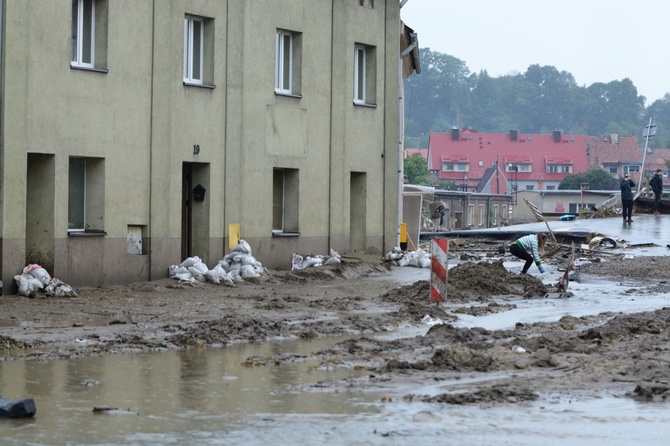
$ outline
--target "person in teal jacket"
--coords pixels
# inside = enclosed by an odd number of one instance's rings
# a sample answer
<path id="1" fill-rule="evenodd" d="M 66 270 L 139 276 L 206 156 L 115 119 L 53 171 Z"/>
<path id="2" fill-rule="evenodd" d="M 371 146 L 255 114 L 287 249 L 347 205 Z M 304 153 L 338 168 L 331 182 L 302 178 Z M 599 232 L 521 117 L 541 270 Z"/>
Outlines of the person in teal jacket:
<path id="1" fill-rule="evenodd" d="M 541 274 L 546 270 L 541 265 L 540 253 L 544 253 L 544 246 L 548 236 L 544 233 L 525 235 L 517 240 L 510 246 L 510 253 L 526 262 L 522 270 L 522 274 L 526 274 L 534 260 Z"/>

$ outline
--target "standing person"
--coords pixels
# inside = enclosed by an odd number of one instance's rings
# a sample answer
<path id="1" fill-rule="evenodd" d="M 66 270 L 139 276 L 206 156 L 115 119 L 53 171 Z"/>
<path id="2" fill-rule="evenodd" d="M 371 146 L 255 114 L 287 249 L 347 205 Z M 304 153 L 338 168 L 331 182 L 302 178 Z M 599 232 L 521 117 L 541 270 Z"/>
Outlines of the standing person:
<path id="1" fill-rule="evenodd" d="M 622 205 L 623 211 L 623 220 L 628 223 L 632 222 L 633 195 L 632 188 L 635 187 L 635 184 L 631 178 L 626 174 L 620 182 L 621 196 Z"/>
<path id="2" fill-rule="evenodd" d="M 649 182 L 649 186 L 650 185 L 654 194 L 654 203 L 652 209 L 654 215 L 659 215 L 660 202 L 663 188 L 662 171 L 661 169 L 657 169 L 654 175 Z"/>
<path id="3" fill-rule="evenodd" d="M 434 201 L 436 202 L 431 203 L 430 207 L 431 211 L 431 218 L 433 221 L 435 231 L 441 230 L 444 223 L 445 206 L 443 202 L 439 201 Z"/>
<path id="4" fill-rule="evenodd" d="M 548 237 L 545 233 L 538 233 L 537 235 L 533 234 L 524 236 L 516 240 L 510 247 L 510 253 L 526 262 L 521 273 L 526 274 L 534 260 L 541 274 L 544 274 L 545 270 L 541 265 L 540 253 L 544 253 L 544 249 L 545 243 Z"/>

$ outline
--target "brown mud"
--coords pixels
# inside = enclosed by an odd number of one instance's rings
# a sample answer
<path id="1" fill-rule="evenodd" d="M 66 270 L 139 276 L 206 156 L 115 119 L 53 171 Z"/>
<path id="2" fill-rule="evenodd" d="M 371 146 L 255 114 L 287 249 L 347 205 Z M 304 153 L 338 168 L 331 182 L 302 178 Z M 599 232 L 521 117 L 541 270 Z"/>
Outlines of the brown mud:
<path id="1" fill-rule="evenodd" d="M 265 342 L 284 339 L 356 336 L 313 353 L 320 367 L 365 370 L 364 377 L 329 383 L 318 382 L 318 391 L 348 389 L 382 391 L 408 399 L 459 404 L 515 403 L 537 399 L 544 393 L 629 396 L 640 400 L 664 400 L 670 396 L 670 307 L 636 314 L 607 313 L 582 317 L 566 316 L 553 323 L 516 324 L 515 329 L 490 331 L 482 328 L 459 328 L 450 324 L 462 314 L 477 316 L 516 308 L 505 300 L 540 299 L 555 289 L 533 276 L 509 273 L 500 260 L 464 261 L 449 270 L 448 306 L 429 301 L 429 284 L 426 280 L 400 287 L 393 279 L 392 267 L 375 257 L 343 258 L 342 265 L 310 268 L 302 271 L 274 271 L 254 283 L 245 282 L 233 287 L 203 283 L 193 286 L 170 279 L 108 288 L 79 288 L 78 297 L 41 299 L 12 296 L 0 296 L 0 360 L 59 360 L 113 353 L 144 352 L 189 348 L 222 348 L 236 342 Z M 667 293 L 670 288 L 670 257 L 637 257 L 633 259 L 621 258 L 580 266 L 576 273 L 647 285 L 647 293 Z M 374 335 L 392 331 L 405 323 L 420 327 L 422 318 L 428 314 L 445 322 L 431 327 L 425 335 L 389 340 Z M 249 358 L 248 366 L 273 366 L 296 358 L 291 357 Z M 411 392 L 412 384 L 432 382 L 435 390 L 431 395 L 418 395 Z M 297 390 L 316 390 L 310 385 L 299 385 Z"/>

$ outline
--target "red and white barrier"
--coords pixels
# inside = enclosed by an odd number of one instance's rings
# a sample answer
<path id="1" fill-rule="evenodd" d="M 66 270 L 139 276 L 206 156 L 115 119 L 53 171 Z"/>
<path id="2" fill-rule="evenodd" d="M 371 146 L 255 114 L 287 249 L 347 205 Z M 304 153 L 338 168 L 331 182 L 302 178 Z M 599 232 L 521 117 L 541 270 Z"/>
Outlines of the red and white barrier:
<path id="1" fill-rule="evenodd" d="M 448 252 L 448 240 L 444 238 L 431 239 L 431 283 L 430 298 L 434 301 L 444 301 L 447 295 L 447 290 Z"/>

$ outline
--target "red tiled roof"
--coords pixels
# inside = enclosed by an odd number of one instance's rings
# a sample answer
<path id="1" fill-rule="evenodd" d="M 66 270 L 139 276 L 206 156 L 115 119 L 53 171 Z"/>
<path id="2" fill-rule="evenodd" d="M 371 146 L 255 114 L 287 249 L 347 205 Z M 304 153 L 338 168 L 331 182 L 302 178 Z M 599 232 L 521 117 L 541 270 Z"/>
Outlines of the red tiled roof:
<path id="1" fill-rule="evenodd" d="M 406 157 L 412 156 L 413 154 L 418 153 L 425 158 L 427 158 L 428 149 L 426 148 L 406 148 L 405 151 Z"/>
<path id="2" fill-rule="evenodd" d="M 466 175 L 468 182 L 476 183 L 483 178 L 487 168 L 498 166 L 502 172 L 507 172 L 504 167 L 507 163 L 532 165 L 531 172 L 521 172 L 515 173 L 517 181 L 539 181 L 541 190 L 543 181 L 560 181 L 568 174 L 564 173 L 546 173 L 546 164 L 571 164 L 573 173 L 588 171 L 586 152 L 585 135 L 561 135 L 558 131 L 553 134 L 522 134 L 517 132 L 501 133 L 482 133 L 468 129 L 449 132 L 434 132 L 430 134 L 428 154 L 428 166 L 430 170 L 437 171 L 440 180 L 464 181 Z M 464 155 L 468 156 L 469 169 L 466 173 L 461 171 L 449 172 L 442 171 L 443 160 L 456 158 L 461 159 Z"/>
<path id="3" fill-rule="evenodd" d="M 470 157 L 466 154 L 446 154 L 442 156 L 442 162 L 455 163 L 464 162 L 468 162 Z"/>

